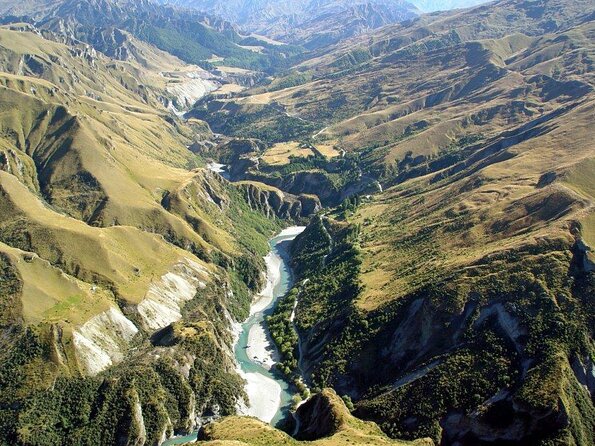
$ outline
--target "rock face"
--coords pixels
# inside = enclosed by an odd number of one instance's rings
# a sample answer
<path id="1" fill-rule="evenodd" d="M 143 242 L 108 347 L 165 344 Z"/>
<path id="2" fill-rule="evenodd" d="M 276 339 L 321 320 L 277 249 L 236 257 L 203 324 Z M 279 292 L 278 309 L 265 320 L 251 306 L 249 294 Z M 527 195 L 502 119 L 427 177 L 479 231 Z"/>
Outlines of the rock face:
<path id="1" fill-rule="evenodd" d="M 119 363 L 123 358 L 128 344 L 139 330 L 130 320 L 125 317 L 119 309 L 111 308 L 110 309 L 94 317 L 73 332 L 73 340 L 77 361 L 86 374 L 95 375 L 106 369 L 111 365 Z"/>
<path id="2" fill-rule="evenodd" d="M 266 35 L 285 42 L 302 44 L 307 48 L 320 48 L 371 29 L 413 18 L 420 13 L 414 5 L 406 1 L 368 0 L 300 0 L 284 3 L 271 0 L 247 0 L 225 1 L 190 0 L 160 0 L 161 3 L 167 3 L 209 12 L 238 24 L 248 31 Z"/>
<path id="3" fill-rule="evenodd" d="M 304 218 L 314 214 L 322 208 L 320 201 L 317 196 L 302 194 L 297 196 L 286 193 L 278 189 L 268 187 L 257 183 L 247 182 L 237 183 L 238 188 L 243 191 L 245 197 L 252 209 L 260 211 L 271 217 L 275 216 L 283 219 L 294 219 Z"/>
<path id="4" fill-rule="evenodd" d="M 591 248 L 582 240 L 577 240 L 575 246 L 575 250 L 580 267 L 587 273 L 595 271 L 595 264 Z"/>
<path id="5" fill-rule="evenodd" d="M 141 404 L 137 394 L 135 392 L 134 397 L 134 401 L 132 417 L 133 422 L 132 425 L 137 429 L 131 429 L 137 432 L 136 438 L 129 438 L 128 443 L 137 446 L 143 446 L 146 441 L 146 429 L 144 420 L 142 410 Z"/>
<path id="6" fill-rule="evenodd" d="M 325 171 L 317 170 L 298 171 L 284 176 L 278 176 L 268 175 L 252 168 L 245 173 L 244 177 L 248 180 L 261 182 L 296 195 L 304 194 L 309 195 L 316 195 L 324 206 L 337 206 L 345 199 L 354 195 L 371 193 L 377 191 L 378 186 L 376 182 L 370 178 L 363 177 L 342 187 L 337 187 L 331 178 Z"/>
<path id="7" fill-rule="evenodd" d="M 343 402 L 332 389 L 325 389 L 320 393 L 315 395 L 299 407 L 295 415 L 298 424 L 298 428 L 295 437 L 300 440 L 312 441 L 329 436 L 337 432 L 346 422 L 346 418 L 349 413 Z"/>
<path id="8" fill-rule="evenodd" d="M 595 397 L 595 363 L 591 357 L 580 358 L 577 356 L 573 358 L 571 363 L 572 369 L 576 377 L 578 382 L 587 390 L 588 390 L 592 398 Z"/>
<path id="9" fill-rule="evenodd" d="M 113 307 L 95 316 L 80 327 L 73 331 L 73 341 L 78 365 L 86 375 L 93 376 L 122 361 L 131 341 L 139 330 L 119 309 Z M 144 328 L 149 331 L 156 331 L 182 319 L 181 308 L 185 303 L 195 297 L 198 290 L 205 288 L 208 275 L 206 268 L 191 259 L 184 258 L 158 280 L 151 284 L 144 298 L 137 307 L 137 311 Z"/>
<path id="10" fill-rule="evenodd" d="M 162 276 L 160 280 L 150 285 L 149 289 L 143 301 L 138 305 L 137 310 L 145 327 L 150 330 L 159 330 L 181 319 L 181 308 L 185 302 L 189 301 L 195 296 L 198 289 L 206 288 L 207 273 L 206 269 L 194 261 L 186 258 L 181 261 L 169 272 Z"/>
<path id="11" fill-rule="evenodd" d="M 220 82 L 209 73 L 203 70 L 185 73 L 181 75 L 174 73 L 163 73 L 161 74 L 172 81 L 166 87 L 167 94 L 171 97 L 170 108 L 177 112 L 189 109 L 200 99 L 212 92 L 216 90 L 221 86 Z"/>

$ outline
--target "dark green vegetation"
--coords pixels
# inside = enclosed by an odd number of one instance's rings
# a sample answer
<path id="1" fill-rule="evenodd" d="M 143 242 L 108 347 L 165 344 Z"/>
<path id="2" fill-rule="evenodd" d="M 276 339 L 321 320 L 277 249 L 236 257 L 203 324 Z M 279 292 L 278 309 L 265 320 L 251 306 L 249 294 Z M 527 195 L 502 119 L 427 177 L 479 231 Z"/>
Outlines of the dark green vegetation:
<path id="1" fill-rule="evenodd" d="M 194 117 L 206 120 L 213 130 L 230 136 L 254 138 L 261 140 L 267 144 L 292 140 L 307 139 L 311 134 L 320 129 L 320 125 L 312 122 L 307 122 L 295 117 L 289 116 L 275 104 L 257 105 L 250 112 L 234 113 L 227 119 L 223 119 L 212 113 L 216 109 L 224 105 L 214 101 L 205 100 L 197 105 L 188 115 Z"/>
<path id="2" fill-rule="evenodd" d="M 411 439 L 426 435 L 443 444 L 592 444 L 594 428 L 593 383 L 593 256 L 586 244 L 593 246 L 593 166 L 592 161 L 593 61 L 574 63 L 576 55 L 592 54 L 592 8 L 562 1 L 501 3 L 462 14 L 422 17 L 418 23 L 385 29 L 357 45 L 352 42 L 332 55 L 302 66 L 314 79 L 309 83 L 267 95 L 257 90 L 255 98 L 278 102 L 288 114 L 329 125 L 312 143 L 327 143 L 359 155 L 359 168 L 386 188 L 371 199 L 345 200 L 328 219 L 313 220 L 292 250 L 301 277 L 291 295 L 298 302 L 295 323 L 300 335 L 302 358 L 298 362 L 311 387 L 330 386 L 353 399 L 356 416 L 375 421 L 391 436 Z M 293 325 L 280 323 L 290 303 L 280 306 L 275 325 L 283 341 L 294 339 Z M 286 350 L 284 367 L 293 366 L 297 348 Z M 575 46 L 554 49 L 552 44 L 573 40 Z M 325 120 L 324 112 L 332 110 L 341 118 Z M 341 263 L 338 252 L 355 253 Z M 281 172 L 292 169 L 291 164 L 275 168 Z M 346 100 L 328 105 L 342 95 Z M 350 239 L 351 249 L 341 248 Z M 532 106 L 542 102 L 541 112 Z M 345 239 L 346 227 L 353 235 Z"/>
<path id="3" fill-rule="evenodd" d="M 243 395 L 241 379 L 233 372 L 234 366 L 225 350 L 230 342 L 227 325 L 218 312 L 232 303 L 223 300 L 220 291 L 221 283 L 199 293 L 185 308 L 185 322 L 177 323 L 154 335 L 151 343 L 141 340 L 128 360 L 95 377 L 83 377 L 60 374 L 54 378 L 49 377 L 56 372 L 53 360 L 57 346 L 50 327 L 42 326 L 17 329 L 11 333 L 12 345 L 3 353 L 0 371 L 0 385 L 3 390 L 0 428 L 2 444 L 53 445 L 112 445 L 126 442 L 145 441 L 150 444 L 155 444 L 174 431 L 188 431 L 193 427 L 195 413 L 209 412 L 215 407 L 221 415 L 234 415 L 237 398 Z M 150 355 L 156 346 L 162 355 Z M 51 388 L 44 386 L 51 380 Z"/>
<path id="4" fill-rule="evenodd" d="M 375 178 L 379 175 L 378 170 L 367 159 L 371 152 L 370 149 L 329 158 L 320 153 L 316 146 L 306 142 L 299 144 L 313 154 L 306 156 L 289 156 L 287 163 L 267 163 L 267 156 L 267 145 L 264 141 L 256 139 L 245 140 L 237 139 L 207 153 L 221 162 L 231 165 L 230 173 L 233 180 L 247 180 L 262 183 L 295 195 L 305 194 L 317 197 L 324 206 L 336 206 L 342 203 L 345 199 L 378 191 L 379 185 Z"/>
<path id="5" fill-rule="evenodd" d="M 301 337 L 304 346 L 320 344 L 329 358 L 320 365 L 318 374 L 311 375 L 312 384 L 320 389 L 331 383 L 326 375 L 334 373 L 333 367 L 344 367 L 348 356 L 355 345 L 346 345 L 344 349 L 326 337 L 329 328 L 323 321 L 337 321 L 350 311 L 350 303 L 358 296 L 360 285 L 357 277 L 361 263 L 361 259 L 357 244 L 357 229 L 346 225 L 332 223 L 328 220 L 316 217 L 305 232 L 297 238 L 292 246 L 292 262 L 298 283 L 279 304 L 269 321 L 273 337 L 279 343 L 283 357 L 282 368 L 285 373 L 299 373 L 297 355 L 297 338 L 295 328 L 300 335 L 307 333 L 307 337 Z M 296 311 L 296 327 L 286 319 L 293 309 L 296 299 L 298 303 Z M 365 336 L 366 330 L 353 330 L 352 335 Z"/>
<path id="6" fill-rule="evenodd" d="M 298 297 L 296 324 L 302 339 L 302 367 L 315 387 L 331 386 L 356 398 L 356 415 L 378 422 L 384 431 L 397 438 L 431 437 L 438 441 L 456 441 L 470 419 L 495 431 L 500 429 L 536 444 L 575 441 L 579 444 L 591 444 L 594 428 L 592 403 L 568 363 L 575 364 L 592 355 L 591 335 L 595 278 L 581 269 L 580 262 L 562 244 L 512 252 L 484 261 L 446 279 L 426 279 L 429 285 L 369 312 L 362 312 L 357 303 L 361 286 L 358 280 L 361 264 L 356 231 L 329 221 L 315 220 L 294 245 L 295 261 L 301 268 L 300 283 L 292 292 L 292 298 Z M 530 428 L 516 425 L 517 418 L 534 418 Z M 291 367 L 293 358 L 290 352 L 285 358 L 284 367 Z M 293 339 L 286 326 L 281 339 Z M 331 228 L 332 245 L 324 228 Z M 286 306 L 279 306 L 278 315 L 286 313 Z M 491 403 L 486 402 L 494 395 L 500 396 Z"/>
<path id="7" fill-rule="evenodd" d="M 371 15 L 356 23 L 344 19 L 380 9 L 353 7 L 340 23 L 353 38 L 342 42 L 334 11 L 307 40 L 296 34 L 285 40 L 315 50 L 311 52 L 240 34 L 225 21 L 143 2 L 26 2 L 18 10 L 44 3 L 25 19 L 42 29 L 18 23 L 0 29 L 0 381 L 0 423 L 7 444 L 155 444 L 172 433 L 192 430 L 196 416 L 233 413 L 243 390 L 231 357 L 230 322 L 245 318 L 253 293 L 261 287 L 266 240 L 283 224 L 277 219 L 315 216 L 290 248 L 296 283 L 267 320 L 283 357 L 279 369 L 307 394 L 300 375 L 316 391 L 332 386 L 360 419 L 354 419 L 335 393 L 322 391 L 302 407 L 297 440 L 253 420 L 229 418 L 212 425 L 201 434 L 208 440 L 249 444 L 300 444 L 302 438 L 322 445 L 393 444 L 385 435 L 413 440 L 424 435 L 443 445 L 592 445 L 595 441 L 594 327 L 595 161 L 593 150 L 595 14 L 591 0 L 505 0 L 471 10 L 433 14 L 358 35 Z M 185 98 L 180 91 L 216 88 L 207 82 L 230 84 L 200 100 L 184 119 L 167 109 L 172 104 L 190 106 L 202 93 Z M 184 64 L 153 45 L 210 69 L 225 63 L 269 72 L 253 73 L 225 68 L 210 74 Z M 227 165 L 235 186 L 203 168 L 211 158 Z"/>
<path id="8" fill-rule="evenodd" d="M 0 445 L 157 444 L 174 433 L 194 430 L 197 417 L 214 413 L 231 416 L 244 392 L 231 355 L 230 322 L 245 319 L 254 293 L 262 287 L 263 256 L 268 252 L 268 239 L 281 228 L 281 222 L 250 207 L 241 190 L 206 169 L 184 170 L 197 157 L 186 148 L 197 137 L 186 123 L 170 115 L 160 103 L 164 84 L 136 63 L 113 60 L 82 44 L 65 45 L 45 38 L 30 25 L 13 25 L 0 29 L 1 70 L 0 119 Z M 158 54 L 156 49 L 144 47 L 145 55 Z M 180 63 L 168 55 L 167 63 Z"/>
<path id="9" fill-rule="evenodd" d="M 286 376 L 294 378 L 298 376 L 297 370 L 299 353 L 297 347 L 299 340 L 298 336 L 290 319 L 293 312 L 298 294 L 297 290 L 293 289 L 287 295 L 280 298 L 275 307 L 274 314 L 267 317 L 266 321 L 272 337 L 276 344 L 281 355 L 281 362 L 277 366 Z"/>

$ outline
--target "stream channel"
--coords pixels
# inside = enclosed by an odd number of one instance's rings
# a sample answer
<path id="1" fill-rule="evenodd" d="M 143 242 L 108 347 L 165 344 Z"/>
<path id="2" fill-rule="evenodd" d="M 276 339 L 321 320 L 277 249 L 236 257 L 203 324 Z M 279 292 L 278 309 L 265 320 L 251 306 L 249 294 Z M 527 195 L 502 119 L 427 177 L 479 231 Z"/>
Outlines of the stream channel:
<path id="1" fill-rule="evenodd" d="M 289 246 L 292 240 L 303 231 L 306 227 L 294 226 L 286 229 L 268 241 L 271 249 L 265 258 L 267 270 L 266 275 L 267 281 L 265 286 L 252 303 L 248 320 L 233 325 L 235 339 L 234 352 L 238 373 L 246 382 L 245 390 L 249 398 L 250 403 L 249 407 L 240 407 L 239 414 L 253 416 L 275 426 L 285 416 L 291 407 L 293 394 L 290 385 L 280 374 L 271 370 L 279 356 L 266 327 L 265 317 L 272 312 L 277 300 L 288 292 L 293 284 L 293 278 L 289 263 Z M 197 432 L 181 437 L 174 437 L 164 442 L 162 446 L 180 445 L 197 440 Z"/>

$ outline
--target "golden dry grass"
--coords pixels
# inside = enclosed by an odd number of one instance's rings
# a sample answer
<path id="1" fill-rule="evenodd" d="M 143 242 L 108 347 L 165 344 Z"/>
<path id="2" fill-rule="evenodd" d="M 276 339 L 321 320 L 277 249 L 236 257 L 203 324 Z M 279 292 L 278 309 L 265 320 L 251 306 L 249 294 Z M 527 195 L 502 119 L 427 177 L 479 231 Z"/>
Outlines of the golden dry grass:
<path id="1" fill-rule="evenodd" d="M 339 156 L 340 156 L 340 151 L 337 149 L 335 144 L 327 143 L 318 143 L 314 144 L 315 148 L 324 156 L 328 158 L 333 158 Z"/>
<path id="2" fill-rule="evenodd" d="M 405 446 L 409 445 L 424 446 L 434 445 L 431 440 L 423 439 L 410 442 L 390 439 L 383 433 L 375 423 L 359 420 L 351 415 L 341 400 L 334 391 L 326 389 L 322 393 L 329 396 L 333 416 L 338 426 L 336 432 L 327 437 L 312 441 L 298 441 L 281 431 L 254 418 L 242 417 L 228 417 L 207 426 L 208 434 L 212 440 L 199 444 L 204 444 L 212 446 L 234 446 L 238 445 L 251 446 L 274 446 L 287 445 L 302 446 L 309 445 L 316 446 L 381 445 L 392 446 Z"/>
<path id="3" fill-rule="evenodd" d="M 508 156 L 486 163 L 472 174 L 462 174 L 437 183 L 431 183 L 432 175 L 408 181 L 387 191 L 359 209 L 353 221 L 362 224 L 362 248 L 364 255 L 361 278 L 365 287 L 357 305 L 369 311 L 412 291 L 427 281 L 435 281 L 494 252 L 514 249 L 527 244 L 537 244 L 547 240 L 559 240 L 571 247 L 574 240 L 570 229 L 574 220 L 582 222 L 582 237 L 593 247 L 593 209 L 595 186 L 594 164 L 595 148 L 592 143 L 591 121 L 595 107 L 595 98 L 554 120 L 545 133 L 507 149 Z M 556 172 L 558 176 L 553 184 L 537 187 L 540 180 L 547 172 Z"/>
<path id="4" fill-rule="evenodd" d="M 247 88 L 237 84 L 229 83 L 230 84 L 225 84 L 220 87 L 214 94 L 217 95 L 223 95 L 230 94 L 239 93 L 245 90 Z"/>
<path id="5" fill-rule="evenodd" d="M 270 148 L 263 154 L 261 158 L 266 164 L 278 166 L 288 164 L 291 157 L 301 158 L 305 158 L 314 154 L 310 148 L 306 147 L 301 147 L 300 143 L 296 142 L 289 142 L 285 143 L 280 143 L 276 144 Z"/>
<path id="6" fill-rule="evenodd" d="M 174 264 L 184 257 L 190 258 L 197 262 L 203 263 L 191 254 L 165 242 L 161 236 L 144 232 L 129 226 L 120 226 L 105 228 L 91 227 L 75 219 L 61 215 L 49 209 L 23 185 L 13 175 L 0 171 L 0 186 L 6 198 L 0 203 L 1 216 L 0 227 L 10 225 L 14 217 L 22 217 L 26 229 L 29 235 L 31 247 L 41 258 L 51 262 L 56 260 L 56 252 L 59 252 L 63 271 L 74 273 L 88 284 L 98 283 L 102 285 L 112 284 L 119 295 L 132 303 L 138 303 L 143 299 L 149 285 L 171 269 Z M 78 294 L 72 286 L 67 286 L 63 297 Z M 40 287 L 33 282 L 29 285 Z M 52 286 L 53 280 L 46 286 Z M 41 293 L 37 298 L 44 298 Z"/>
<path id="7" fill-rule="evenodd" d="M 159 62 L 159 53 L 150 47 L 142 47 L 144 61 L 120 62 L 108 59 L 98 53 L 94 58 L 75 57 L 66 45 L 48 41 L 35 34 L 15 32 L 0 27 L 0 62 L 8 73 L 0 73 L 0 154 L 7 159 L 6 172 L 0 172 L 0 187 L 4 194 L 0 204 L 0 229 L 3 233 L 4 250 L 21 275 L 24 286 L 22 292 L 23 313 L 27 322 L 54 322 L 69 326 L 79 325 L 113 304 L 114 296 L 135 305 L 143 299 L 151 283 L 158 280 L 183 258 L 190 258 L 214 272 L 217 268 L 200 261 L 188 251 L 175 247 L 173 243 L 208 254 L 217 249 L 228 255 L 240 254 L 241 248 L 224 210 L 212 200 L 217 195 L 229 200 L 223 187 L 201 170 L 189 172 L 186 167 L 192 155 L 186 146 L 194 133 L 181 122 L 164 119 L 170 115 L 156 99 L 169 82 L 198 68 L 181 64 L 171 56 Z M 44 66 L 41 77 L 15 75 L 22 55 L 16 49 L 35 55 Z M 47 186 L 44 197 L 52 206 L 41 200 L 39 177 L 43 175 Z M 179 206 L 166 209 L 162 202 L 165 196 L 173 197 Z M 145 99 L 139 93 L 139 82 L 144 83 Z M 173 72 L 163 76 L 159 72 L 166 68 Z"/>
<path id="8" fill-rule="evenodd" d="M 67 321 L 73 324 L 82 324 L 90 317 L 109 308 L 111 301 L 109 294 L 101 287 L 92 288 L 92 286 L 66 274 L 46 261 L 37 256 L 8 246 L 0 242 L 0 252 L 8 256 L 11 262 L 17 269 L 23 284 L 21 299 L 23 314 L 26 323 L 33 324 L 44 322 L 58 322 Z"/>

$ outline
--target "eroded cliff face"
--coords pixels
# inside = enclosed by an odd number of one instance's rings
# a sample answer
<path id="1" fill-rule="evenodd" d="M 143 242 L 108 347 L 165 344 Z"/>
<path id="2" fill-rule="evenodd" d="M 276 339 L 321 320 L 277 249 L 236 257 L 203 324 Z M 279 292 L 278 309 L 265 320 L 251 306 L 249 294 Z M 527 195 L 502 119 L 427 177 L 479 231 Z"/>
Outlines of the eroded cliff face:
<path id="1" fill-rule="evenodd" d="M 270 218 L 276 217 L 282 219 L 297 220 L 311 216 L 321 210 L 322 206 L 318 197 L 314 195 L 301 194 L 296 196 L 268 186 L 259 183 L 249 182 L 241 182 L 236 184 L 239 189 L 243 191 L 244 196 L 252 209 L 260 211 Z"/>
<path id="2" fill-rule="evenodd" d="M 337 185 L 326 171 L 316 169 L 299 171 L 285 175 L 279 175 L 274 173 L 268 173 L 264 170 L 258 170 L 256 165 L 249 165 L 244 167 L 245 173 L 239 176 L 244 179 L 263 183 L 295 195 L 313 195 L 317 196 L 321 203 L 327 207 L 338 206 L 345 199 L 358 195 L 370 194 L 378 191 L 379 187 L 377 181 L 369 177 L 362 176 L 344 184 Z"/>
<path id="3" fill-rule="evenodd" d="M 206 277 L 204 268 L 185 259 L 153 284 L 145 299 L 135 307 L 128 303 L 123 311 L 114 305 L 70 331 L 57 325 L 16 328 L 2 330 L 12 344 L 2 355 L 0 374 L 4 401 L 26 401 L 26 406 L 18 406 L 20 417 L 10 418 L 25 430 L 38 424 L 40 407 L 47 422 L 43 428 L 15 438 L 15 443 L 38 444 L 41 436 L 56 435 L 63 439 L 83 434 L 94 444 L 135 445 L 157 445 L 176 433 L 181 434 L 192 432 L 205 413 L 235 414 L 237 402 L 244 398 L 242 381 L 235 372 L 229 308 L 236 309 L 238 305 L 229 280 L 221 270 Z M 23 398 L 24 370 L 44 372 Z M 62 425 L 60 420 L 71 419 L 71 415 L 85 417 L 84 425 Z M 154 317 L 147 308 L 163 311 L 165 316 Z M 13 413 L 11 408 L 2 408 L 3 413 Z"/>
<path id="4" fill-rule="evenodd" d="M 184 305 L 195 297 L 199 289 L 204 289 L 209 276 L 207 269 L 195 261 L 188 258 L 184 258 L 158 280 L 151 284 L 143 300 L 137 307 L 143 326 L 150 332 L 161 329 L 182 318 L 181 310 Z"/>
<path id="5" fill-rule="evenodd" d="M 135 311 L 145 332 L 152 333 L 180 320 L 182 316 L 181 312 L 184 305 L 195 297 L 198 291 L 206 288 L 206 283 L 209 275 L 205 267 L 188 258 L 184 258 L 172 267 L 170 271 L 151 284 L 144 298 L 136 307 Z M 119 308 L 112 307 L 106 311 L 95 316 L 72 332 L 73 342 L 78 363 L 85 375 L 93 376 L 122 361 L 130 346 L 130 343 L 139 330 L 135 324 L 123 314 Z"/>
<path id="6" fill-rule="evenodd" d="M 121 362 L 129 347 L 129 343 L 138 332 L 138 328 L 115 307 L 110 309 L 92 318 L 80 327 L 73 331 L 73 342 L 78 363 L 85 374 L 92 376 L 102 372 L 110 366 Z"/>
<path id="7" fill-rule="evenodd" d="M 3 278 L 0 289 L 4 299 L 0 306 L 2 350 L 0 354 L 1 418 L 4 436 L 14 444 L 41 444 L 49 437 L 58 439 L 85 438 L 92 444 L 156 445 L 176 433 L 190 433 L 203 415 L 218 409 L 222 415 L 235 414 L 237 402 L 243 398 L 243 384 L 235 370 L 232 348 L 231 321 L 242 320 L 248 312 L 250 299 L 262 279 L 262 256 L 266 253 L 268 233 L 272 234 L 278 224 L 251 208 L 238 190 L 217 175 L 200 170 L 186 174 L 184 183 L 176 183 L 161 206 L 168 206 L 178 228 L 185 228 L 209 241 L 201 246 L 183 243 L 174 232 L 161 236 L 125 225 L 99 229 L 54 211 L 9 173 L 1 170 L 0 267 Z M 47 421 L 42 429 L 37 429 L 40 410 Z M 250 241 L 240 246 L 238 232 Z M 177 241 L 188 250 L 167 243 Z M 41 220 L 49 223 L 42 230 Z M 203 259 L 190 253 L 195 250 Z"/>

